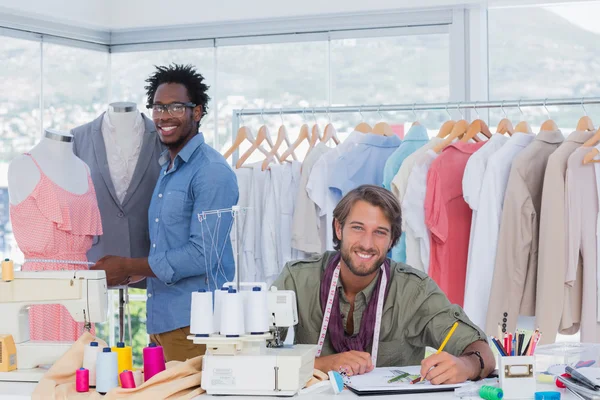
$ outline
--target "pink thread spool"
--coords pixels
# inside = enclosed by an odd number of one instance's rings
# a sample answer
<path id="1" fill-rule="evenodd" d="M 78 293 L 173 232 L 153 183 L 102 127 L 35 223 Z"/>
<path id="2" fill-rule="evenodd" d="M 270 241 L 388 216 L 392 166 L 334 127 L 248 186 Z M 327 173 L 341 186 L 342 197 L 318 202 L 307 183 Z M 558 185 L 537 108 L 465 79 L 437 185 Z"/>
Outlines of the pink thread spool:
<path id="1" fill-rule="evenodd" d="M 162 346 L 157 346 L 156 343 L 150 343 L 149 346 L 143 349 L 144 378 L 145 383 L 155 375 L 165 370 L 166 369 L 163 348 Z"/>
<path id="2" fill-rule="evenodd" d="M 76 370 L 76 391 L 80 393 L 89 391 L 89 370 L 84 368 L 79 368 L 81 369 Z"/>
<path id="3" fill-rule="evenodd" d="M 121 387 L 129 389 L 130 388 L 136 388 L 136 385 L 132 371 L 126 370 L 124 370 L 120 375 Z"/>

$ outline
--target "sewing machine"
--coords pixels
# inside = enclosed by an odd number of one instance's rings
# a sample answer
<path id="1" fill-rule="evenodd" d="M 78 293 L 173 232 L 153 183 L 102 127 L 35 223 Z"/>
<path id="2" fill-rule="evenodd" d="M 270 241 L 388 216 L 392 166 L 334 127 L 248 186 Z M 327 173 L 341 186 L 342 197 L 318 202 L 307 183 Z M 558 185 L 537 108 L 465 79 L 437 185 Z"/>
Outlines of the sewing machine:
<path id="1" fill-rule="evenodd" d="M 75 321 L 85 323 L 88 328 L 95 322 L 105 322 L 107 318 L 108 305 L 106 276 L 104 271 L 53 271 L 25 272 L 14 272 L 14 280 L 8 282 L 0 280 L 0 334 L 12 335 L 16 348 L 18 370 L 0 373 L 0 381 L 15 381 L 38 382 L 45 370 L 37 367 L 53 364 L 72 346 L 73 342 L 52 342 L 30 341 L 28 306 L 43 304 L 61 304 L 68 310 Z"/>
<path id="2" fill-rule="evenodd" d="M 271 317 L 270 324 L 270 332 L 260 335 L 245 335 L 235 338 L 214 334 L 208 337 L 188 336 L 195 344 L 204 344 L 208 347 L 203 360 L 202 388 L 212 395 L 294 396 L 308 381 L 313 376 L 314 362 L 317 349 L 317 345 L 303 345 L 285 346 L 281 339 L 281 330 L 292 328 L 298 323 L 297 305 L 294 291 L 279 291 L 273 286 L 267 293 L 267 302 L 268 312 Z"/>

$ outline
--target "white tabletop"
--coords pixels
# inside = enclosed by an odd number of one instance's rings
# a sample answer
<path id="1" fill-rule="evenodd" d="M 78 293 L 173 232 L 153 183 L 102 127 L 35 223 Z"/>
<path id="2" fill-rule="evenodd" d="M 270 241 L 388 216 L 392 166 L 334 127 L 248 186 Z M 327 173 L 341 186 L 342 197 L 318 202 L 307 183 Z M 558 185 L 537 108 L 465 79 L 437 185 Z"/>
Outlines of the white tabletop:
<path id="1" fill-rule="evenodd" d="M 4 382 L 0 382 L 0 400 L 23 400 L 30 399 L 36 384 L 32 383 Z M 347 390 L 338 395 L 334 394 L 329 390 L 323 393 L 313 393 L 294 397 L 298 400 L 306 399 L 325 400 L 336 400 L 354 398 L 360 398 Z M 451 392 L 443 392 L 441 393 L 411 394 L 400 395 L 403 400 L 417 400 L 430 399 L 437 400 L 450 399 L 455 400 L 460 399 Z M 252 399 L 261 400 L 272 400 L 277 397 L 258 397 L 236 396 L 219 396 L 215 398 L 223 400 L 248 400 Z M 557 391 L 556 386 L 548 384 L 538 384 L 537 391 Z M 571 393 L 565 393 L 564 389 L 560 391 L 562 400 L 577 400 Z M 390 400 L 390 395 L 385 396 L 367 396 L 366 399 L 371 400 Z M 208 395 L 197 396 L 197 400 L 207 399 Z M 479 397 L 472 397 L 472 399 L 479 399 Z"/>

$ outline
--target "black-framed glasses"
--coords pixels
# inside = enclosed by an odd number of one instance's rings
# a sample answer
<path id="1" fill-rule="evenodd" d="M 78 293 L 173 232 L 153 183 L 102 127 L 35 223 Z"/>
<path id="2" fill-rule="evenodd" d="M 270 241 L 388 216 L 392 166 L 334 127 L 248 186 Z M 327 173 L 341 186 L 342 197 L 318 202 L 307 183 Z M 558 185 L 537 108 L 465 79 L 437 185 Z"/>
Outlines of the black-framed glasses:
<path id="1" fill-rule="evenodd" d="M 182 102 L 176 102 L 168 104 L 154 104 L 148 107 L 152 112 L 152 116 L 155 117 L 162 115 L 167 111 L 172 117 L 177 118 L 182 117 L 185 113 L 186 108 L 193 108 L 197 106 L 196 104 L 189 102 L 184 103 Z"/>

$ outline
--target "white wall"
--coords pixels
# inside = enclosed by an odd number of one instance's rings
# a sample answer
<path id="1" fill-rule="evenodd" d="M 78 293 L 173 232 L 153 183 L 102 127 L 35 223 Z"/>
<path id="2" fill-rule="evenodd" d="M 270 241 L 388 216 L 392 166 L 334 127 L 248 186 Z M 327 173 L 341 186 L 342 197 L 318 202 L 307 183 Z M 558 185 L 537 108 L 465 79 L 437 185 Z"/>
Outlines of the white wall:
<path id="1" fill-rule="evenodd" d="M 109 16 L 109 0 L 0 0 L 0 14 L 5 13 L 19 16 L 36 18 L 51 22 L 63 23 L 83 27 L 97 29 L 110 29 L 111 27 Z"/>

